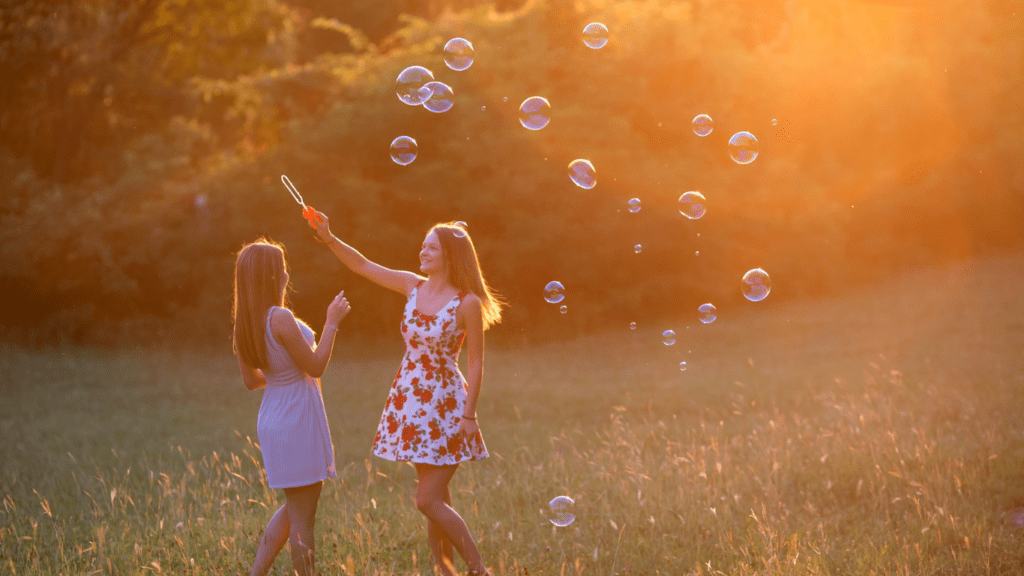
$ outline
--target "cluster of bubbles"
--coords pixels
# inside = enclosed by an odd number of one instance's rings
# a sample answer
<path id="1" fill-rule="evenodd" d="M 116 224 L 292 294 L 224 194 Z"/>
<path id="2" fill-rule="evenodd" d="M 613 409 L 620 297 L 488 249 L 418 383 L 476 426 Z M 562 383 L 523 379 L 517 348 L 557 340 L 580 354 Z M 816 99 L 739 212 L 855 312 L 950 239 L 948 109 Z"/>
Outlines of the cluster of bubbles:
<path id="1" fill-rule="evenodd" d="M 432 113 L 445 113 L 455 105 L 454 92 L 451 86 L 436 80 L 430 70 L 421 66 L 410 66 L 401 72 L 396 81 L 396 93 L 401 102 L 411 106 L 422 106 Z M 551 121 L 551 103 L 543 96 L 532 96 L 525 99 L 519 107 L 519 122 L 525 128 L 534 132 L 545 128 Z M 464 71 L 474 63 L 475 51 L 471 42 L 463 38 L 452 38 L 443 48 L 445 65 L 453 71 Z M 749 164 L 757 158 L 759 149 L 756 137 L 748 131 L 734 133 L 728 142 L 728 152 L 731 159 L 739 165 Z M 766 298 L 771 288 L 771 279 L 764 270 L 757 268 L 749 271 L 742 278 L 742 293 L 749 301 L 758 302 Z M 568 166 L 568 174 L 571 182 L 588 191 L 596 186 L 596 171 L 589 159 L 575 159 Z M 552 514 L 551 523 L 559 527 L 566 527 L 575 520 L 574 500 L 567 496 L 559 496 L 548 502 Z M 679 212 L 689 220 L 701 219 L 706 211 L 706 199 L 702 193 L 690 190 L 679 197 Z M 416 159 L 418 147 L 415 138 L 403 135 L 396 138 L 391 145 L 391 156 L 394 162 L 404 167 Z M 587 47 L 597 50 L 606 46 L 609 40 L 609 29 L 601 22 L 592 22 L 583 27 L 582 40 Z M 692 130 L 698 137 L 706 137 L 713 132 L 714 122 L 710 115 L 701 113 L 692 119 Z M 560 304 L 566 297 L 565 287 L 558 281 L 551 281 L 544 287 L 544 299 L 550 304 Z M 704 324 L 710 324 L 717 319 L 716 307 L 709 302 L 698 307 L 699 320 Z M 677 343 L 674 330 L 664 330 L 662 340 L 667 347 Z M 629 213 L 638 213 L 641 209 L 641 199 L 633 198 L 626 203 Z M 466 237 L 466 223 L 455 222 L 454 236 Z M 679 371 L 687 371 L 687 361 L 680 361 Z M 636 254 L 642 253 L 642 245 L 638 243 L 633 248 Z M 561 314 L 567 314 L 567 306 L 561 303 L 559 310 Z M 636 330 L 637 322 L 630 322 L 629 330 Z M 777 119 L 771 119 L 772 126 L 777 125 Z M 508 102 L 507 95 L 501 101 Z"/>

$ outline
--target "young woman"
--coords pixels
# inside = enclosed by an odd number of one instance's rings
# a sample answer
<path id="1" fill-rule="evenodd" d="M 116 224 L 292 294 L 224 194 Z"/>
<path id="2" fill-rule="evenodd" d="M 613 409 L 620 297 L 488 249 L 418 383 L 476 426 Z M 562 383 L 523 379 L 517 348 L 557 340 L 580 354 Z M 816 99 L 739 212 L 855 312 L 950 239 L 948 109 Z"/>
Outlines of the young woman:
<path id="1" fill-rule="evenodd" d="M 236 261 L 234 300 L 234 345 L 243 382 L 248 390 L 264 389 L 258 418 L 257 433 L 270 488 L 284 490 L 286 503 L 278 509 L 269 521 L 258 549 L 251 574 L 255 576 L 266 575 L 285 542 L 289 542 L 294 570 L 301 576 L 313 575 L 314 562 L 314 528 L 317 505 L 324 479 L 336 476 L 332 443 L 321 392 L 319 377 L 327 367 L 332 351 L 339 322 L 348 314 L 350 307 L 342 292 L 330 303 L 319 343 L 315 343 L 313 331 L 285 306 L 289 278 L 282 245 L 261 240 L 241 248 Z"/>
<path id="2" fill-rule="evenodd" d="M 401 329 L 406 345 L 406 352 L 387 400 L 373 444 L 373 454 L 389 460 L 414 462 L 418 474 L 417 507 L 426 516 L 429 545 L 437 567 L 444 576 L 454 576 L 453 546 L 470 568 L 470 575 L 489 574 L 463 518 L 452 507 L 448 485 L 461 462 L 486 458 L 488 454 L 477 421 L 476 408 L 482 384 L 484 352 L 484 329 L 500 320 L 501 302 L 485 283 L 471 239 L 463 227 L 452 224 L 437 224 L 428 232 L 420 250 L 420 270 L 426 277 L 411 272 L 391 270 L 372 262 L 331 234 L 327 217 L 319 213 L 323 222 L 317 225 L 318 234 L 340 260 L 352 271 L 407 298 Z M 458 356 L 464 339 L 468 350 L 468 379 L 459 371 Z"/>

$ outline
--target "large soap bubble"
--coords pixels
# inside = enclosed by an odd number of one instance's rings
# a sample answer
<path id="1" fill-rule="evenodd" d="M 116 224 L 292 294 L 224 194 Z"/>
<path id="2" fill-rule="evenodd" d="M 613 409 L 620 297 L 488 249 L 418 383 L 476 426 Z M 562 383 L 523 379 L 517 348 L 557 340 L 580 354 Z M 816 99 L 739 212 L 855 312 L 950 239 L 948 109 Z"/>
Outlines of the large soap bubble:
<path id="1" fill-rule="evenodd" d="M 402 71 L 399 75 L 396 81 L 396 92 L 400 100 L 407 105 L 418 106 L 423 104 L 431 95 L 431 90 L 424 86 L 435 79 L 431 71 L 421 66 L 411 66 Z"/>
<path id="2" fill-rule="evenodd" d="M 453 38 L 447 42 L 444 48 L 444 59 L 447 66 L 453 70 L 457 71 L 461 71 L 465 70 L 471 66 L 474 60 L 474 49 L 472 45 L 468 40 L 461 38 Z"/>

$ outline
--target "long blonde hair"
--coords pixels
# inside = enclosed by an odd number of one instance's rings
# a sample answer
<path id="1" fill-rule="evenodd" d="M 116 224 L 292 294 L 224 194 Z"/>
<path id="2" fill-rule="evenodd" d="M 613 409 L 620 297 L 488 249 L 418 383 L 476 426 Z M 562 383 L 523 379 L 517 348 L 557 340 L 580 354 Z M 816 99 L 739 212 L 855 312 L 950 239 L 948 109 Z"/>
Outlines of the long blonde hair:
<path id="1" fill-rule="evenodd" d="M 287 270 L 283 245 L 262 238 L 243 247 L 237 255 L 235 272 L 233 314 L 234 323 L 233 340 L 233 349 L 248 366 L 258 369 L 266 369 L 268 365 L 265 335 L 267 312 L 273 306 L 285 306 L 285 293 L 280 282 Z"/>
<path id="2" fill-rule="evenodd" d="M 473 243 L 464 227 L 453 222 L 435 224 L 427 234 L 434 231 L 441 245 L 449 282 L 461 292 L 470 292 L 476 295 L 481 301 L 485 329 L 501 321 L 501 310 L 506 304 L 497 293 L 490 288 L 484 279 Z"/>

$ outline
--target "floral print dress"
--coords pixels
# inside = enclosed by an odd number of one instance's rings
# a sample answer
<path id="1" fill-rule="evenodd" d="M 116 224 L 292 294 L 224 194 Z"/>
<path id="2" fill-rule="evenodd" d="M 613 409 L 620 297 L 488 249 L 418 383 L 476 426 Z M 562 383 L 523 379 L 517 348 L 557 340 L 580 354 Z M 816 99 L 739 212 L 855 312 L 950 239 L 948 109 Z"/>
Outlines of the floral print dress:
<path id="1" fill-rule="evenodd" d="M 457 327 L 456 310 L 467 293 L 456 294 L 436 315 L 425 315 L 416 310 L 416 296 L 422 281 L 411 292 L 403 316 L 401 329 L 406 345 L 406 352 L 388 396 L 373 444 L 373 454 L 389 460 L 440 465 L 451 465 L 470 460 L 484 459 L 488 456 L 482 435 L 479 431 L 467 441 L 458 433 L 467 396 L 468 385 L 458 366 L 458 356 L 466 333 Z"/>

